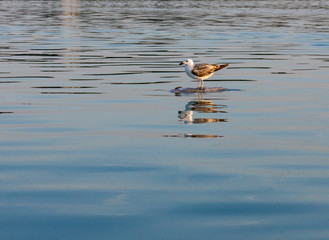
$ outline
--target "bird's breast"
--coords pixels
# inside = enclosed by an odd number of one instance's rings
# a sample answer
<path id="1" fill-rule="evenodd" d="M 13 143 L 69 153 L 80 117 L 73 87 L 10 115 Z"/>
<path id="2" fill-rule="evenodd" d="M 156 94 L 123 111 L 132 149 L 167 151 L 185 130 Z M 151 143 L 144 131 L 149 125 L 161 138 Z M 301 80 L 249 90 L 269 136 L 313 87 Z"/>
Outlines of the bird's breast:
<path id="1" fill-rule="evenodd" d="M 189 66 L 185 66 L 185 71 L 188 76 L 194 79 L 198 79 L 200 78 L 192 73 L 192 69 L 189 68 Z"/>

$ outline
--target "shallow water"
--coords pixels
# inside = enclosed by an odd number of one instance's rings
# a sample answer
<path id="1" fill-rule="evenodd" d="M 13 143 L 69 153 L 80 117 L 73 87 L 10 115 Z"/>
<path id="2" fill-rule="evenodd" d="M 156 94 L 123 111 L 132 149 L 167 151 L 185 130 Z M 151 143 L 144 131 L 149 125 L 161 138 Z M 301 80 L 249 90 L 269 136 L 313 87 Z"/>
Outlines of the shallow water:
<path id="1" fill-rule="evenodd" d="M 0 221 L 1 239 L 296 239 L 329 239 L 329 189 L 328 71 L 329 53 L 328 1 L 84 1 L 64 0 L 60 1 L 0 1 L 0 155 Z M 197 83 L 188 78 L 178 63 L 186 58 L 193 58 L 196 62 L 229 63 L 229 67 L 218 72 L 204 83 L 206 87 L 223 87 L 229 90 L 216 93 L 175 95 L 169 91 L 176 87 L 196 87 Z"/>

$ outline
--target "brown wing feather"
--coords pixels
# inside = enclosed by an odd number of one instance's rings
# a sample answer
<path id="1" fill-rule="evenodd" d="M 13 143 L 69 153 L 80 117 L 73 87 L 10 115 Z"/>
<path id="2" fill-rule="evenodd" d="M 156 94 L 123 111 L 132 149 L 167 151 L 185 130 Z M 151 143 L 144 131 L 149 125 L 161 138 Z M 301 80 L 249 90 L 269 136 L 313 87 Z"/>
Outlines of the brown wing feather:
<path id="1" fill-rule="evenodd" d="M 216 71 L 226 67 L 230 64 L 224 64 L 222 65 L 216 65 L 220 67 L 216 70 Z"/>
<path id="2" fill-rule="evenodd" d="M 193 70 L 192 71 L 193 74 L 199 77 L 207 76 L 208 75 L 213 73 L 218 70 L 219 70 L 228 66 L 228 64 L 221 65 L 213 64 L 196 64 Z"/>

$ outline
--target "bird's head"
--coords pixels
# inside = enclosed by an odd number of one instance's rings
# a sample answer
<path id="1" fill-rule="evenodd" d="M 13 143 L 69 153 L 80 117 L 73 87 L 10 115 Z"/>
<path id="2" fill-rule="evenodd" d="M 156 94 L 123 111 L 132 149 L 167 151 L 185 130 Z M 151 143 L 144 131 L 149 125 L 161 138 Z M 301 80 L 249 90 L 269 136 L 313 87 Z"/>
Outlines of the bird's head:
<path id="1" fill-rule="evenodd" d="M 182 66 L 189 65 L 193 65 L 193 60 L 191 59 L 185 59 L 185 60 L 179 63 L 179 65 L 184 65 Z"/>

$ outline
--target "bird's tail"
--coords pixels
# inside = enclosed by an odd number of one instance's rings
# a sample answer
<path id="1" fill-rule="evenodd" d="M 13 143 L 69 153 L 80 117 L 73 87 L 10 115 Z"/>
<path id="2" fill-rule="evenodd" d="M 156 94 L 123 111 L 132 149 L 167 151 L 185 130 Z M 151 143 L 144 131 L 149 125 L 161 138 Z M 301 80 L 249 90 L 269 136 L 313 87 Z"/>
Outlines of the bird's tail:
<path id="1" fill-rule="evenodd" d="M 222 65 L 217 65 L 218 69 L 214 70 L 217 71 L 224 68 L 228 66 L 230 64 L 224 64 Z"/>

